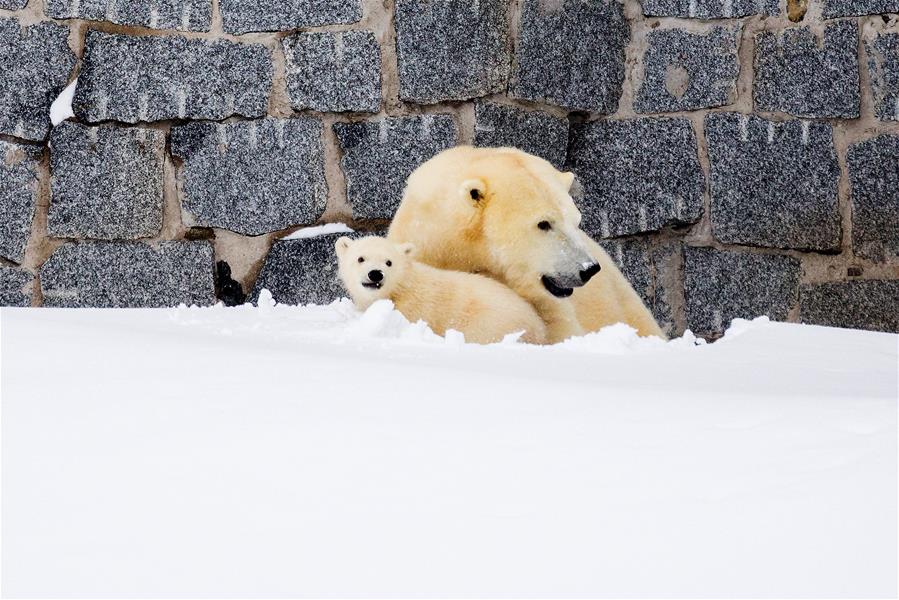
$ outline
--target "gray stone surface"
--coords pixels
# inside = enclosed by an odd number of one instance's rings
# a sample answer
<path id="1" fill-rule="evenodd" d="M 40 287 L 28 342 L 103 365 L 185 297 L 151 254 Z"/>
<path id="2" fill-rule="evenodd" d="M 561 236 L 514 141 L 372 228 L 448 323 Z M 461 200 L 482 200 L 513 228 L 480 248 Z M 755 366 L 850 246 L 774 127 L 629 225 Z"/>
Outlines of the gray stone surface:
<path id="1" fill-rule="evenodd" d="M 736 81 L 739 73 L 738 44 L 741 26 L 731 27 L 713 27 L 703 34 L 693 33 L 678 29 L 653 30 L 647 36 L 647 47 L 643 57 L 644 78 L 636 95 L 634 106 L 636 113 L 647 113 L 685 111 L 727 105 L 736 99 Z"/>
<path id="2" fill-rule="evenodd" d="M 240 34 L 251 32 L 282 31 L 333 24 L 347 24 L 359 21 L 363 14 L 361 0 L 219 0 L 225 33 Z"/>
<path id="3" fill-rule="evenodd" d="M 883 33 L 874 39 L 865 41 L 865 47 L 868 63 L 871 90 L 874 100 L 874 108 L 876 116 L 882 121 L 899 121 L 899 33 Z M 892 12 L 899 12 L 898 3 Z"/>
<path id="4" fill-rule="evenodd" d="M 14 144 L 0 140 L 0 257 L 18 263 L 22 262 L 30 233 L 38 195 L 38 163 L 41 153 L 40 149 L 33 146 Z"/>
<path id="5" fill-rule="evenodd" d="M 851 185 L 852 220 L 852 240 L 853 250 L 856 255 L 875 260 L 899 257 L 899 135 L 883 135 L 850 146 L 847 159 Z"/>
<path id="6" fill-rule="evenodd" d="M 24 8 L 29 0 L 0 0 L 0 9 L 11 10 L 16 10 Z"/>
<path id="7" fill-rule="evenodd" d="M 532 101 L 545 102 L 570 109 L 600 112 L 606 114 L 614 113 L 617 108 L 624 76 L 624 50 L 630 40 L 630 31 L 622 3 L 617 0 L 598 0 L 587 2 L 580 0 L 522 0 L 522 13 L 516 60 L 517 67 L 513 75 L 509 90 L 511 96 Z"/>
<path id="8" fill-rule="evenodd" d="M 641 0 L 644 15 L 648 16 L 708 19 L 735 18 L 758 14 L 767 15 L 776 15 L 780 13 L 780 6 L 778 0 L 734 0 L 726 3 L 719 0 Z"/>
<path id="9" fill-rule="evenodd" d="M 705 131 L 710 163 L 711 224 L 714 237 L 724 243 L 824 251 L 839 249 L 842 235 L 837 190 L 840 172 L 833 141 L 832 127 L 825 123 L 794 120 L 783 122 L 773 122 L 758 117 L 732 113 L 712 113 L 705 118 Z"/>
<path id="10" fill-rule="evenodd" d="M 810 27 L 789 28 L 780 33 L 766 31 L 756 35 L 754 97 L 757 110 L 783 112 L 802 117 L 821 118 L 855 118 L 859 116 L 860 102 L 858 58 L 858 24 L 853 20 L 833 22 L 825 26 L 822 43 Z"/>
<path id="11" fill-rule="evenodd" d="M 424 115 L 415 117 L 387 118 L 370 122 L 337 123 L 333 126 L 343 154 L 341 165 L 347 184 L 347 198 L 357 219 L 391 219 L 399 205 L 406 180 L 415 168 L 441 151 L 456 145 L 457 137 L 454 118 L 447 115 Z"/>
<path id="12" fill-rule="evenodd" d="M 260 117 L 265 115 L 273 76 L 271 54 L 264 46 L 256 44 L 240 44 L 221 40 L 211 41 L 173 36 L 138 37 L 88 30 L 83 62 L 73 103 L 74 112 L 81 119 L 90 122 L 113 120 L 131 123 L 173 119 L 203 119 L 218 120 L 234 115 Z"/>
<path id="13" fill-rule="evenodd" d="M 282 44 L 286 57 L 287 79 L 287 89 L 292 107 L 297 110 L 310 109 L 325 112 L 378 112 L 381 102 L 381 61 L 378 43 L 373 33 L 369 31 L 348 31 L 344 32 L 302 33 L 283 39 Z"/>
<path id="14" fill-rule="evenodd" d="M 753 254 L 702 248 L 686 247 L 684 277 L 687 327 L 695 333 L 705 335 L 722 333 L 734 318 L 753 318 L 767 314 L 772 320 L 784 320 L 796 301 L 800 269 L 799 261 L 787 256 Z"/>
<path id="15" fill-rule="evenodd" d="M 49 117 L 51 104 L 64 88 L 77 60 L 67 43 L 69 28 L 46 22 L 24 27 L 15 19 L 0 18 L 0 134 L 10 135 L 29 140 L 43 140 L 47 135 L 51 126 Z"/>
<path id="16" fill-rule="evenodd" d="M 507 84 L 510 65 L 507 4 L 501 0 L 397 0 L 395 19 L 397 56 L 400 86 L 399 95 L 402 100 L 430 105 L 445 100 L 463 100 L 504 91 Z"/>
<path id="17" fill-rule="evenodd" d="M 475 105 L 475 120 L 474 145 L 481 147 L 494 147 L 511 146 L 543 158 L 558 168 L 563 168 L 567 150 L 569 127 L 567 120 L 558 118 L 544 112 L 527 110 L 497 104 L 480 102 Z"/>
<path id="18" fill-rule="evenodd" d="M 16 268 L 0 266 L 0 307 L 26 307 L 31 305 L 31 294 L 22 290 L 29 282 L 33 281 L 33 276 L 28 272 L 24 270 Z"/>
<path id="19" fill-rule="evenodd" d="M 65 121 L 51 131 L 51 199 L 48 218 L 48 234 L 53 237 L 107 239 L 133 239 L 156 236 L 161 230 L 163 213 L 163 177 L 165 134 L 159 130 L 113 127 L 89 127 Z"/>
<path id="20" fill-rule="evenodd" d="M 702 216 L 704 177 L 698 160 L 696 139 L 690 122 L 686 119 L 654 118 L 638 118 L 629 120 L 608 120 L 591 122 L 574 128 L 567 166 L 576 173 L 582 185 L 582 195 L 574 198 L 583 214 L 582 228 L 591 235 L 604 238 L 657 230 L 666 226 L 695 222 Z"/>
<path id="21" fill-rule="evenodd" d="M 201 32 L 210 31 L 212 0 L 179 0 L 125 1 L 111 2 L 107 0 L 45 0 L 45 9 L 48 16 L 55 19 L 67 19 L 74 18 L 95 21 L 103 21 L 130 26 L 138 26 L 164 30 L 196 31 Z"/>
<path id="22" fill-rule="evenodd" d="M 874 14 L 899 13 L 899 0 L 824 0 L 822 10 L 823 17 L 827 19 L 839 17 L 867 15 Z"/>
<path id="23" fill-rule="evenodd" d="M 314 223 L 324 212 L 327 200 L 327 185 L 325 181 L 321 122 L 313 118 L 304 117 L 292 119 L 272 119 L 224 124 L 206 123 L 193 123 L 173 129 L 171 135 L 171 153 L 183 161 L 181 172 L 182 209 L 193 218 L 192 225 L 221 228 L 248 235 L 257 235 L 297 225 Z"/>
<path id="24" fill-rule="evenodd" d="M 857 280 L 846 282 L 838 282 L 800 286 L 800 320 L 804 323 L 828 326 L 899 333 L 899 280 Z"/>
<path id="25" fill-rule="evenodd" d="M 330 234 L 306 239 L 277 241 L 273 246 L 257 279 L 249 299 L 250 302 L 257 303 L 262 289 L 268 289 L 278 303 L 293 305 L 312 304 L 328 304 L 339 298 L 348 297 L 339 279 L 335 246 L 336 240 L 345 234 Z M 355 237 L 359 234 L 349 234 L 348 237 Z"/>
<path id="26" fill-rule="evenodd" d="M 56 307 L 115 307 L 122 308 L 175 306 L 179 304 L 212 305 L 215 301 L 213 247 L 208 242 L 161 242 L 153 246 L 138 242 L 85 242 L 62 245 L 39 270 L 45 306 Z"/>

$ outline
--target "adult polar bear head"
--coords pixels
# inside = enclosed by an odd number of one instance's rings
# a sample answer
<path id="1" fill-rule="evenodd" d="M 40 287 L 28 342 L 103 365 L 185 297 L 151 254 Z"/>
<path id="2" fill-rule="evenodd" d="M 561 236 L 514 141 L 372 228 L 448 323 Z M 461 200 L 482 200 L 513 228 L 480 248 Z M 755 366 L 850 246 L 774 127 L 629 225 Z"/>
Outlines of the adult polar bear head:
<path id="1" fill-rule="evenodd" d="M 580 229 L 580 214 L 569 193 L 575 176 L 558 171 L 548 161 L 512 148 L 476 148 L 461 146 L 442 152 L 420 166 L 409 178 L 403 197 L 387 236 L 395 242 L 415 244 L 417 260 L 441 268 L 483 273 L 501 281 L 532 303 L 546 323 L 551 342 L 620 321 L 633 325 L 643 335 L 662 335 L 651 314 L 603 250 Z"/>

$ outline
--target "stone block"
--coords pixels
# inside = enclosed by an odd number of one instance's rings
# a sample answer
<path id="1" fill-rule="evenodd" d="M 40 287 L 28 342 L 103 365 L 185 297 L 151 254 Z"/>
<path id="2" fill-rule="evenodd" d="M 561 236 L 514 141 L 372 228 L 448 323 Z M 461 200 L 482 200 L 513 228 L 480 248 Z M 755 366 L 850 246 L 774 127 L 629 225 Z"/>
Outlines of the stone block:
<path id="1" fill-rule="evenodd" d="M 785 320 L 797 299 L 800 265 L 798 261 L 788 256 L 721 251 L 710 248 L 686 247 L 685 252 L 685 273 L 684 278 L 687 327 L 695 333 L 705 335 L 716 335 L 722 333 L 734 318 L 750 319 L 765 315 L 776 321 Z"/>
<path id="2" fill-rule="evenodd" d="M 377 121 L 346 123 L 336 123 L 333 127 L 342 151 L 341 166 L 347 182 L 347 197 L 356 219 L 391 219 L 398 208 L 407 179 L 418 166 L 438 153 L 456 145 L 457 134 L 454 118 L 447 115 L 425 115 L 413 117 L 385 118 Z"/>
<path id="3" fill-rule="evenodd" d="M 361 19 L 363 13 L 361 0 L 293 0 L 286 2 L 282 0 L 220 0 L 219 4 L 222 16 L 224 31 L 229 34 L 238 35 L 250 32 L 284 31 L 328 25 L 356 23 Z"/>
<path id="4" fill-rule="evenodd" d="M 591 122 L 574 128 L 567 166 L 576 173 L 582 185 L 582 196 L 574 198 L 583 214 L 582 228 L 590 235 L 605 238 L 656 230 L 669 226 L 695 222 L 701 217 L 703 210 L 704 177 L 698 160 L 696 139 L 690 122 L 685 119 L 657 118 L 639 118 L 627 120 L 607 120 Z"/>
<path id="5" fill-rule="evenodd" d="M 837 327 L 899 333 L 899 280 L 856 280 L 845 282 L 837 282 L 800 286 L 800 320 L 804 323 Z"/>
<path id="6" fill-rule="evenodd" d="M 28 0 L 0 0 L 0 9 L 7 10 L 19 10 L 24 8 L 27 4 Z"/>
<path id="7" fill-rule="evenodd" d="M 141 128 L 89 127 L 65 121 L 51 131 L 51 199 L 48 218 L 48 232 L 51 237 L 109 239 L 133 239 L 156 236 L 161 230 L 163 214 L 163 181 L 165 134 L 161 131 Z"/>
<path id="8" fill-rule="evenodd" d="M 741 27 L 713 27 L 701 34 L 679 29 L 652 30 L 648 33 L 643 61 L 644 78 L 635 98 L 634 108 L 637 113 L 650 113 L 686 111 L 732 104 L 736 97 L 736 83 L 739 72 L 738 43 Z"/>
<path id="9" fill-rule="evenodd" d="M 20 264 L 24 257 L 25 250 L 31 231 L 38 193 L 38 163 L 42 152 L 36 147 L 11 143 L 0 140 L 0 216 L 0 257 Z"/>
<path id="10" fill-rule="evenodd" d="M 250 302 L 257 303 L 262 289 L 268 289 L 276 301 L 283 304 L 296 305 L 314 304 L 325 305 L 347 295 L 339 279 L 335 243 L 340 236 L 356 237 L 355 235 L 336 233 L 311 238 L 277 241 L 273 246 L 257 279 L 249 299 Z"/>
<path id="11" fill-rule="evenodd" d="M 532 111 L 496 104 L 478 102 L 475 107 L 475 122 L 474 145 L 481 147 L 494 147 L 511 146 L 545 159 L 558 168 L 563 168 L 566 156 L 569 130 L 568 121 L 541 111 Z"/>
<path id="12" fill-rule="evenodd" d="M 625 17 L 622 3 L 616 0 L 598 0 L 587 2 L 580 0 L 522 0 L 522 12 L 516 59 L 517 67 L 513 75 L 508 94 L 514 97 L 537 102 L 544 102 L 573 110 L 592 111 L 610 115 L 617 110 L 624 74 L 625 49 L 630 39 L 630 27 Z"/>
<path id="13" fill-rule="evenodd" d="M 31 305 L 31 292 L 24 287 L 34 280 L 30 272 L 17 268 L 0 266 L 0 307 L 27 307 Z"/>
<path id="14" fill-rule="evenodd" d="M 377 40 L 371 31 L 348 31 L 344 32 L 302 33 L 283 39 L 282 44 L 286 58 L 288 93 L 292 107 L 297 110 L 310 109 L 325 112 L 378 112 L 381 102 L 381 57 Z"/>
<path id="15" fill-rule="evenodd" d="M 313 118 L 304 117 L 292 119 L 268 119 L 230 123 L 193 123 L 172 129 L 171 153 L 183 161 L 181 172 L 182 209 L 188 213 L 187 219 L 192 226 L 223 228 L 247 235 L 258 235 L 297 225 L 314 223 L 324 212 L 327 201 L 327 185 L 325 180 L 321 122 Z"/>
<path id="16" fill-rule="evenodd" d="M 711 225 L 714 237 L 723 243 L 822 251 L 839 250 L 842 232 L 837 190 L 840 172 L 833 141 L 832 127 L 826 123 L 793 120 L 784 122 L 775 122 L 752 116 L 733 113 L 712 113 L 706 117 L 705 128 L 710 164 Z"/>
<path id="17" fill-rule="evenodd" d="M 868 63 L 871 90 L 874 101 L 874 110 L 877 117 L 883 121 L 899 121 L 899 33 L 884 33 L 871 40 L 865 40 L 865 47 Z M 897 7 L 891 12 L 899 12 L 899 3 Z"/>
<path id="18" fill-rule="evenodd" d="M 399 95 L 401 100 L 424 104 L 431 104 L 448 100 L 463 100 L 505 91 L 510 68 L 509 37 L 507 18 L 507 3 L 502 0 L 397 0 L 395 19 L 397 56 L 400 86 Z"/>
<path id="19" fill-rule="evenodd" d="M 899 135 L 889 135 L 885 134 L 850 146 L 847 158 L 847 164 L 851 185 L 852 221 L 852 240 L 853 250 L 856 255 L 879 261 L 899 257 Z"/>
<path id="20" fill-rule="evenodd" d="M 205 32 L 210 30 L 212 6 L 211 0 L 167 0 L 111 2 L 107 0 L 45 0 L 45 9 L 48 16 L 55 19 L 81 19 L 93 21 L 104 21 L 121 25 L 146 27 L 154 29 Z"/>
<path id="21" fill-rule="evenodd" d="M 757 14 L 766 15 L 778 15 L 780 11 L 780 5 L 778 0 L 733 0 L 726 2 L 718 0 L 641 0 L 643 14 L 647 16 L 710 19 L 738 18 Z"/>
<path id="22" fill-rule="evenodd" d="M 86 242 L 62 245 L 39 270 L 45 306 L 78 308 L 83 307 L 148 308 L 177 306 L 181 304 L 206 306 L 215 303 L 213 247 L 208 242 L 163 242 L 153 245 L 136 242 Z"/>
<path id="23" fill-rule="evenodd" d="M 765 31 L 756 35 L 754 95 L 756 109 L 769 112 L 782 112 L 801 117 L 818 118 L 858 118 L 860 109 L 858 57 L 858 25 L 853 19 L 825 25 L 822 41 L 810 27 L 790 28 L 778 33 Z"/>
<path id="24" fill-rule="evenodd" d="M 17 19 L 0 18 L 0 133 L 28 140 L 40 141 L 45 139 L 50 129 L 50 106 L 67 84 L 70 75 L 76 63 L 76 58 L 68 45 L 69 29 L 49 22 L 44 22 L 22 27 Z"/>
<path id="25" fill-rule="evenodd" d="M 822 14 L 825 19 L 829 19 L 838 17 L 859 16 L 872 14 L 877 15 L 881 15 L 889 13 L 899 13 L 899 0 L 823 0 Z"/>
<path id="26" fill-rule="evenodd" d="M 90 122 L 114 120 L 130 123 L 175 119 L 197 119 L 220 120 L 230 116 L 259 117 L 266 115 L 273 73 L 270 51 L 260 44 L 243 44 L 220 40 L 213 41 L 172 36 L 133 36 L 87 31 L 84 56 L 72 107 L 78 118 Z"/>

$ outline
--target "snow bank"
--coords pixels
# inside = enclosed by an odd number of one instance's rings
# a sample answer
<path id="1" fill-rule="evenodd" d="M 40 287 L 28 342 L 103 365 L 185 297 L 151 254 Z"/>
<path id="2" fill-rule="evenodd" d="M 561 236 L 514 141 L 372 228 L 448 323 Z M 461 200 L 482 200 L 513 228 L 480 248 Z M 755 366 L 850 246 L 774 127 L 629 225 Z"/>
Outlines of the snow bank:
<path id="1" fill-rule="evenodd" d="M 63 121 L 74 116 L 72 105 L 74 95 L 77 85 L 77 78 L 69 84 L 51 104 L 50 115 L 51 122 L 54 127 Z"/>
<path id="2" fill-rule="evenodd" d="M 353 230 L 343 223 L 329 223 L 324 225 L 302 228 L 280 239 L 284 240 L 307 239 L 335 233 L 351 233 L 355 230 Z"/>

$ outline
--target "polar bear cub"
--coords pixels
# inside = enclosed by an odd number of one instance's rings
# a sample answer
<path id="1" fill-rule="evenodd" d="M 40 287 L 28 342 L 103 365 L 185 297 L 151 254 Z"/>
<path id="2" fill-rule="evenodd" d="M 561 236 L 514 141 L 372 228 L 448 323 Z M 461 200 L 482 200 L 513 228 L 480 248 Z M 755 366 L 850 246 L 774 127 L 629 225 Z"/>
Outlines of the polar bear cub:
<path id="1" fill-rule="evenodd" d="M 533 307 L 506 286 L 485 276 L 433 268 L 413 259 L 413 244 L 397 244 L 381 237 L 370 236 L 354 240 L 342 236 L 336 243 L 340 278 L 357 308 L 364 310 L 377 300 L 390 299 L 396 309 L 412 322 L 424 320 L 436 334 L 443 335 L 450 329 L 462 332 L 467 342 L 490 343 L 501 341 L 507 334 L 523 331 L 522 340 L 531 343 L 546 343 L 545 325 Z"/>

